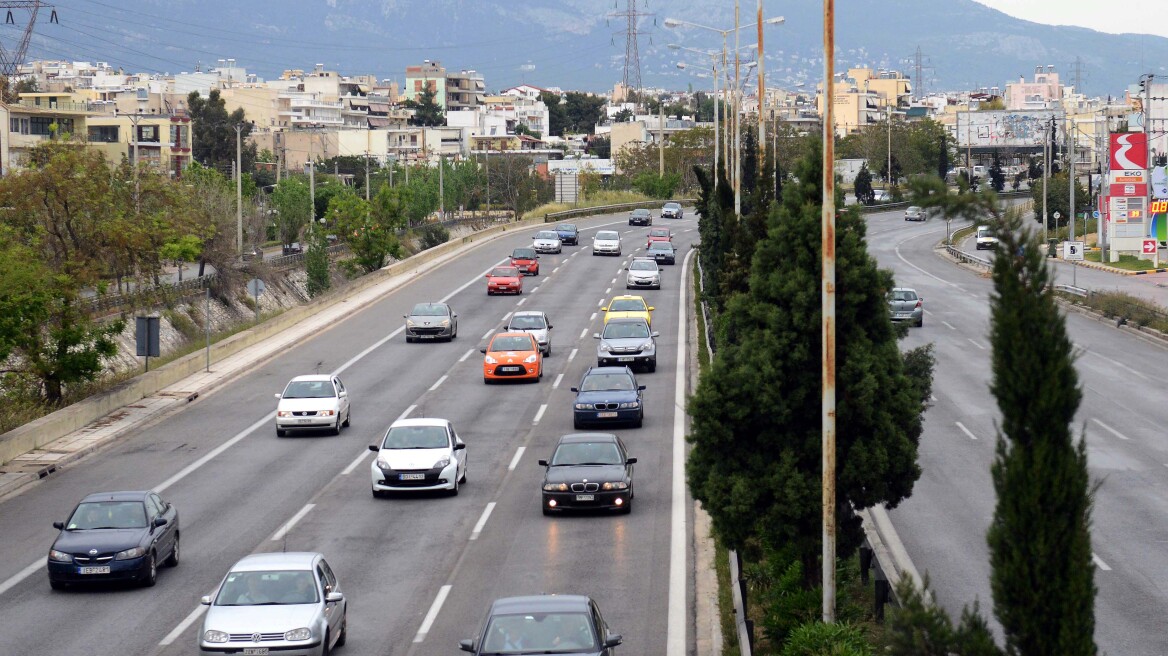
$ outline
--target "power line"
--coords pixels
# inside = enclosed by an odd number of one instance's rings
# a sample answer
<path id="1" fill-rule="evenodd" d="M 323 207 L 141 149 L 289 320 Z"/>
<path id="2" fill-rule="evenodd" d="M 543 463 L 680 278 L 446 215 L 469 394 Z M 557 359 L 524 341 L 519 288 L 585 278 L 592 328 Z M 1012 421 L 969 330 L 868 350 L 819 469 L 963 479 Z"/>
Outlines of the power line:
<path id="1" fill-rule="evenodd" d="M 15 75 L 24 59 L 39 11 L 43 7 L 51 8 L 50 23 L 58 23 L 58 17 L 54 7 L 38 0 L 8 0 L 0 3 L 0 9 L 7 9 L 6 23 L 15 24 L 12 9 L 27 9 L 29 13 L 29 20 L 15 49 L 9 50 L 0 45 L 0 73 L 10 80 Z"/>

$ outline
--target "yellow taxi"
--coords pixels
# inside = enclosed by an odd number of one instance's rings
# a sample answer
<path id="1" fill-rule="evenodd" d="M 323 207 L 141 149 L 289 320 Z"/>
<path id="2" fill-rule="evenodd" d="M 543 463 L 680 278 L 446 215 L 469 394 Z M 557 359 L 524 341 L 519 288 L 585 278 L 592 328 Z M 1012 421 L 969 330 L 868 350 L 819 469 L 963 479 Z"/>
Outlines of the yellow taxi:
<path id="1" fill-rule="evenodd" d="M 607 306 L 601 308 L 604 313 L 604 324 L 614 318 L 642 318 L 651 326 L 651 313 L 655 308 L 647 305 L 643 297 L 638 295 L 620 295 L 613 298 Z"/>

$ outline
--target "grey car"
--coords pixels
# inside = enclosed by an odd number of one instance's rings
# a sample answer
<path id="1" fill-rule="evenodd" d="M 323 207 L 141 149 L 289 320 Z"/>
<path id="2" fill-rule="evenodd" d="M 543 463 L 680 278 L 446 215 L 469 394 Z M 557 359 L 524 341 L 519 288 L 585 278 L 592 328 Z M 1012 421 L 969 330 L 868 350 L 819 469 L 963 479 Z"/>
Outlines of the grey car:
<path id="1" fill-rule="evenodd" d="M 660 215 L 662 219 L 668 218 L 675 219 L 683 219 L 683 210 L 680 204 L 675 202 L 669 202 L 664 204 L 664 205 L 660 211 Z"/>
<path id="2" fill-rule="evenodd" d="M 529 311 L 518 311 L 513 313 L 503 332 L 529 332 L 535 337 L 541 351 L 545 357 L 551 356 L 551 342 L 550 331 L 553 327 L 548 317 L 544 312 L 533 310 Z"/>
<path id="3" fill-rule="evenodd" d="M 918 206 L 910 206 L 905 209 L 904 219 L 907 221 L 922 221 L 926 220 L 927 216 L 924 210 Z"/>
<path id="4" fill-rule="evenodd" d="M 667 241 L 654 241 L 649 243 L 646 252 L 646 256 L 651 257 L 657 262 L 671 265 L 675 264 L 676 250 L 672 243 Z"/>
<path id="5" fill-rule="evenodd" d="M 279 654 L 283 656 L 321 656 L 345 644 L 347 637 L 347 603 L 335 575 L 321 554 L 305 552 L 272 552 L 248 555 L 234 565 L 213 594 L 202 598 L 201 603 L 209 607 L 198 636 L 200 654 L 207 656 L 226 654 Z"/>
<path id="6" fill-rule="evenodd" d="M 910 321 L 917 327 L 923 327 L 923 298 L 919 296 L 915 290 L 908 288 L 894 288 L 889 295 L 888 300 L 891 319 L 895 321 Z"/>
<path id="7" fill-rule="evenodd" d="M 661 289 L 661 280 L 660 269 L 655 260 L 647 258 L 637 258 L 632 260 L 627 268 L 626 289 L 641 288 Z"/>
<path id="8" fill-rule="evenodd" d="M 654 338 L 658 336 L 642 318 L 615 318 L 604 324 L 603 331 L 599 333 L 594 333 L 594 338 L 600 340 L 597 349 L 597 362 L 600 367 L 626 365 L 631 368 L 640 366 L 650 373 L 656 370 L 656 347 Z"/>
<path id="9" fill-rule="evenodd" d="M 408 315 L 403 315 L 406 320 L 405 329 L 406 342 L 437 340 L 451 341 L 456 338 L 458 328 L 457 315 L 448 304 L 439 302 L 417 303 Z"/>
<path id="10" fill-rule="evenodd" d="M 630 213 L 628 225 L 637 225 L 648 226 L 652 225 L 653 217 L 648 209 L 635 209 Z"/>

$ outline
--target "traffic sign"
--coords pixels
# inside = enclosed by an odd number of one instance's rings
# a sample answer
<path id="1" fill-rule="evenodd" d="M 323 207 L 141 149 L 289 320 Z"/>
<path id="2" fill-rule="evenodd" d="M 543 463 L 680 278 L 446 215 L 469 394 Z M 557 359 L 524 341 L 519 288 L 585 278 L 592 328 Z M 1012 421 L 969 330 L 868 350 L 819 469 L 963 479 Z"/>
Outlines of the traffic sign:
<path id="1" fill-rule="evenodd" d="M 1052 215 L 1055 220 L 1057 220 L 1061 218 L 1061 214 L 1059 211 L 1055 211 Z"/>
<path id="2" fill-rule="evenodd" d="M 1080 261 L 1084 259 L 1083 252 L 1084 242 L 1080 241 L 1066 241 L 1064 244 L 1064 252 L 1063 259 L 1070 261 Z"/>
<path id="3" fill-rule="evenodd" d="M 261 279 L 253 278 L 247 283 L 246 288 L 249 294 L 256 297 L 264 293 L 266 288 L 265 284 Z"/>
<path id="4" fill-rule="evenodd" d="M 1145 255 L 1157 255 L 1157 240 L 1153 239 L 1145 239 L 1142 243 L 1142 253 Z"/>
<path id="5" fill-rule="evenodd" d="M 1100 211 L 1096 210 L 1092 212 L 1092 218 L 1097 219 L 1101 217 Z"/>

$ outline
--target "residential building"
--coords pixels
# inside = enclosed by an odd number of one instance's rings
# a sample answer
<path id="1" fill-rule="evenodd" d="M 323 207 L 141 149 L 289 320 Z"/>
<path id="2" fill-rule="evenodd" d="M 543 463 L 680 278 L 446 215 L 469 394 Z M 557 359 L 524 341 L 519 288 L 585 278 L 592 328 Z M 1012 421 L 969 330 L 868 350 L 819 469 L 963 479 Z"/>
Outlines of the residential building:
<path id="1" fill-rule="evenodd" d="M 29 151 L 42 142 L 68 135 L 85 140 L 87 119 L 95 114 L 86 102 L 79 102 L 68 94 L 39 94 L 23 94 L 19 102 L 7 105 L 8 113 L 8 134 L 6 147 L 0 158 L 0 168 L 6 174 L 14 169 L 24 168 Z"/>
<path id="2" fill-rule="evenodd" d="M 464 70 L 457 73 L 447 73 L 446 79 L 445 103 L 444 107 L 447 112 L 451 112 L 477 108 L 483 104 L 485 89 L 485 81 L 482 75 L 472 70 Z"/>
<path id="3" fill-rule="evenodd" d="M 834 82 L 834 99 L 833 114 L 835 133 L 841 136 L 884 121 L 889 114 L 909 105 L 911 101 L 911 81 L 898 71 L 879 71 L 875 73 L 868 68 L 853 68 Z M 823 92 L 822 83 L 817 86 L 816 108 L 819 116 L 823 115 Z"/>
<path id="4" fill-rule="evenodd" d="M 524 83 L 520 85 L 501 90 L 500 95 L 512 96 L 526 98 L 532 100 L 539 100 L 542 93 L 549 90 L 537 86 Z"/>
<path id="5" fill-rule="evenodd" d="M 1059 81 L 1059 76 L 1052 65 L 1044 66 L 1036 66 L 1032 82 L 1027 82 L 1020 76 L 1018 81 L 1007 83 L 1005 93 L 1005 106 L 1008 110 L 1017 111 L 1048 109 L 1057 107 L 1062 102 L 1063 90 Z"/>
<path id="6" fill-rule="evenodd" d="M 482 105 L 485 92 L 485 80 L 481 74 L 473 70 L 462 70 L 458 72 L 448 72 L 439 61 L 424 60 L 423 64 L 406 67 L 406 82 L 403 97 L 412 100 L 417 101 L 425 86 L 435 93 L 435 102 L 446 111 L 458 111 L 475 108 Z"/>
<path id="7" fill-rule="evenodd" d="M 100 150 L 111 165 L 119 164 L 124 157 L 131 162 L 137 161 L 157 170 L 166 172 L 174 178 L 181 178 L 183 169 L 191 162 L 192 152 L 191 118 L 182 111 L 171 115 L 125 115 L 89 117 L 86 123 L 86 139 L 90 147 Z"/>
<path id="8" fill-rule="evenodd" d="M 406 66 L 406 82 L 402 97 L 417 102 L 425 86 L 434 93 L 435 101 L 441 107 L 446 108 L 446 69 L 438 62 L 425 59 L 422 65 Z"/>

